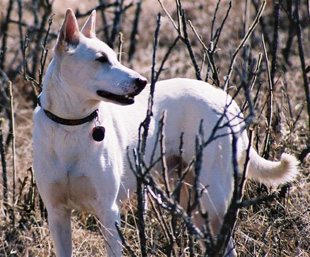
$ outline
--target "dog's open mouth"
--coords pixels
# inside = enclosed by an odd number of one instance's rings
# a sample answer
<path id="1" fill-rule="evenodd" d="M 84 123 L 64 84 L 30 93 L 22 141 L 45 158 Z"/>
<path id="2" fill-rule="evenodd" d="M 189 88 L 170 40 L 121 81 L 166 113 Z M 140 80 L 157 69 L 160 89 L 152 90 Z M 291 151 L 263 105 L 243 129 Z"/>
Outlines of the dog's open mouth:
<path id="1" fill-rule="evenodd" d="M 123 105 L 129 105 L 134 103 L 134 96 L 138 94 L 136 93 L 124 95 L 117 95 L 106 91 L 100 90 L 98 90 L 97 93 L 99 96 L 105 98 L 114 102 L 116 102 Z"/>

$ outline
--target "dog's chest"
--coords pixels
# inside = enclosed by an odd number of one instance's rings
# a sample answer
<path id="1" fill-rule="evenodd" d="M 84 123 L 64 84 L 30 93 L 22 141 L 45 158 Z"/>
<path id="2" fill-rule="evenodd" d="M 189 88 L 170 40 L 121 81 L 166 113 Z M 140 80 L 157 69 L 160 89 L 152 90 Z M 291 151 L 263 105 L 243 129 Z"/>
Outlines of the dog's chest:
<path id="1" fill-rule="evenodd" d="M 53 205 L 61 204 L 71 209 L 76 209 L 80 211 L 93 212 L 95 206 L 100 200 L 102 194 L 103 186 L 109 187 L 109 176 L 115 176 L 114 172 L 121 168 L 115 166 L 120 163 L 120 158 L 116 161 L 117 156 L 110 154 L 121 151 L 113 151 L 112 147 L 117 147 L 118 144 L 113 145 L 107 140 L 99 143 L 92 140 L 89 128 L 83 131 L 65 132 L 63 130 L 59 131 L 50 137 L 45 138 L 47 144 L 44 148 L 44 142 L 40 150 L 41 156 L 46 156 L 41 161 L 40 167 L 35 169 L 41 173 L 37 179 L 48 182 L 49 194 L 52 198 Z M 50 170 L 46 173 L 46 167 Z M 106 148 L 112 150 L 107 152 Z M 111 137 L 114 135 L 108 135 Z"/>
<path id="2" fill-rule="evenodd" d="M 51 186 L 54 193 L 54 199 L 59 203 L 63 204 L 69 208 L 84 211 L 92 211 L 93 202 L 96 201 L 98 194 L 94 177 L 98 172 L 104 172 L 100 163 L 100 159 L 86 158 L 86 156 L 89 151 L 84 150 L 84 153 L 73 149 L 67 148 L 67 151 L 59 151 L 57 159 L 57 166 L 56 176 L 52 180 Z"/>

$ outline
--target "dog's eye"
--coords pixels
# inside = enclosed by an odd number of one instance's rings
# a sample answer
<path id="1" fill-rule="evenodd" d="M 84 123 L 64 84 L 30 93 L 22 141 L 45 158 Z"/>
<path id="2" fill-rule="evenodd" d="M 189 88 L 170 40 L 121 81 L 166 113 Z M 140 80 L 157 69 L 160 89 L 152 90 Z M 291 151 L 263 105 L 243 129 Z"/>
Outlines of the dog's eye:
<path id="1" fill-rule="evenodd" d="M 109 62 L 109 58 L 108 60 L 107 56 L 103 55 L 101 56 L 95 60 L 98 61 L 102 63 L 106 63 Z"/>

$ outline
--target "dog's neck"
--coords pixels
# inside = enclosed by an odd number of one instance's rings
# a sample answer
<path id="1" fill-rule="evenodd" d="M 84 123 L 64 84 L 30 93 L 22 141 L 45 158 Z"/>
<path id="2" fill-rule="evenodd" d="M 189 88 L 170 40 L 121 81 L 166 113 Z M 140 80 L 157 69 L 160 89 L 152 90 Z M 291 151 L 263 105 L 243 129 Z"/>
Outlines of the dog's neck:
<path id="1" fill-rule="evenodd" d="M 81 125 L 89 122 L 95 119 L 99 120 L 98 119 L 98 108 L 89 115 L 83 118 L 77 119 L 65 119 L 56 115 L 49 111 L 43 108 L 41 104 L 40 97 L 38 97 L 38 104 L 44 111 L 47 117 L 48 117 L 55 122 L 62 125 L 72 126 Z"/>
<path id="2" fill-rule="evenodd" d="M 59 73 L 55 69 L 53 61 L 52 61 L 46 73 L 44 81 L 43 88 L 40 98 L 41 107 L 46 110 L 61 118 L 70 120 L 71 119 L 81 119 L 91 114 L 94 110 L 98 109 L 100 102 L 99 100 L 93 100 L 85 99 L 83 94 L 81 97 L 81 93 L 75 90 L 66 85 L 64 81 L 59 77 Z"/>
<path id="3" fill-rule="evenodd" d="M 65 97 L 61 99 L 53 97 L 49 97 L 51 96 L 45 93 L 47 92 L 43 92 L 40 96 L 40 107 L 46 111 L 47 111 L 58 117 L 60 117 L 63 119 L 72 120 L 76 120 L 83 119 L 93 113 L 94 113 L 94 111 L 98 110 L 99 103 L 76 102 L 68 101 Z M 63 102 L 66 101 L 68 102 Z"/>

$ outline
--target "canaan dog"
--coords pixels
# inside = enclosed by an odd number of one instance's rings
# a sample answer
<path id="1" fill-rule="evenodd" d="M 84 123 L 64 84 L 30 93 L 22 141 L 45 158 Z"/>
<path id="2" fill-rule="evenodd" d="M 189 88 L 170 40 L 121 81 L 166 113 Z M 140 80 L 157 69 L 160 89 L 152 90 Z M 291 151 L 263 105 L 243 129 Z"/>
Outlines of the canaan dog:
<path id="1" fill-rule="evenodd" d="M 48 221 L 57 256 L 67 257 L 72 255 L 71 231 L 70 218 L 72 209 L 94 213 L 102 223 L 108 256 L 121 256 L 121 246 L 115 223 L 120 223 L 119 201 L 127 199 L 129 191 L 136 191 L 136 178 L 128 165 L 126 149 L 137 147 L 139 125 L 145 119 L 149 90 L 142 91 L 145 87 L 149 88 L 146 78 L 120 64 L 114 51 L 95 37 L 95 10 L 90 16 L 80 32 L 73 10 L 68 9 L 59 33 L 54 52 L 54 57 L 49 66 L 44 79 L 43 90 L 39 98 L 39 105 L 34 112 L 34 171 L 39 191 L 48 211 Z M 249 142 L 241 112 L 236 103 L 223 91 L 204 82 L 187 79 L 178 78 L 157 82 L 155 88 L 153 115 L 150 125 L 146 155 L 146 161 L 150 156 L 155 142 L 162 110 L 166 110 L 166 118 L 164 130 L 165 136 L 166 157 L 172 160 L 179 155 L 180 134 L 184 132 L 184 161 L 189 162 L 195 154 L 195 138 L 202 119 L 204 135 L 207 139 L 222 116 L 221 124 L 230 124 L 221 126 L 216 132 L 219 136 L 204 149 L 199 183 L 204 190 L 202 197 L 203 206 L 208 210 L 210 227 L 215 236 L 219 231 L 223 217 L 230 201 L 233 189 L 232 140 L 232 132 L 237 138 L 237 160 L 242 168 Z M 292 156 L 283 153 L 280 162 L 268 161 L 260 157 L 252 147 L 249 153 L 250 158 L 247 177 L 273 186 L 293 180 L 298 172 L 298 161 Z M 231 257 L 236 255 L 231 239 L 227 251 Z M 194 219 L 197 226 L 202 227 L 202 221 L 198 214 Z"/>

